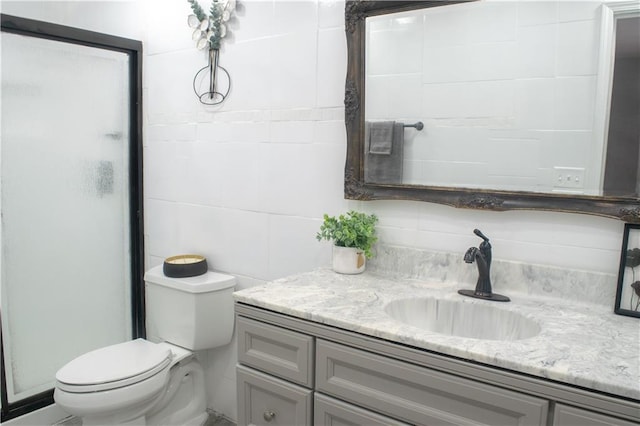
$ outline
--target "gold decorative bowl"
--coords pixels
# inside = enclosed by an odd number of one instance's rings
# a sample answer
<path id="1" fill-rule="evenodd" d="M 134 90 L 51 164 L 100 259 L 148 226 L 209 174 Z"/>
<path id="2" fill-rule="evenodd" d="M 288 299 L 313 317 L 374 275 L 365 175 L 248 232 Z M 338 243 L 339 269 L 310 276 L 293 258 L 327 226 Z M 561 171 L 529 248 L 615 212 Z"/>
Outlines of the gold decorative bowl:
<path id="1" fill-rule="evenodd" d="M 175 278 L 181 278 L 201 275 L 207 272 L 208 267 L 206 258 L 200 255 L 190 254 L 184 254 L 169 257 L 165 259 L 163 266 L 163 272 L 165 276 Z"/>

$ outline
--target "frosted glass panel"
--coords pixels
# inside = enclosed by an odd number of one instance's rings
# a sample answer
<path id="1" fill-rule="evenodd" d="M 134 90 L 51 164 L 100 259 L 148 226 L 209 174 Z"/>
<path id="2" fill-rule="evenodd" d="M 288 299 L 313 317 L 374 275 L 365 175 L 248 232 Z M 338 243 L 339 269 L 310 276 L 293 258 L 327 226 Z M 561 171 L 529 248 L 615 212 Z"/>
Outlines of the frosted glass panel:
<path id="1" fill-rule="evenodd" d="M 91 349 L 128 340 L 131 336 L 129 209 L 128 181 L 129 165 L 128 54 L 48 40 L 2 33 L 1 184 L 2 236 L 2 318 L 9 402 L 15 401 L 51 388 L 56 370 L 73 358 Z"/>

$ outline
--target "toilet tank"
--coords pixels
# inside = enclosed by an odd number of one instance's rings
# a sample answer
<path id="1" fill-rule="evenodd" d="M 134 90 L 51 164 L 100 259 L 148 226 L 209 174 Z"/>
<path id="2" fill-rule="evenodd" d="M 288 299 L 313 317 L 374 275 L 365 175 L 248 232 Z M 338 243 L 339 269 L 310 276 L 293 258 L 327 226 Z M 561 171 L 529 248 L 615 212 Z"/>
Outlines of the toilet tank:
<path id="1" fill-rule="evenodd" d="M 208 349 L 228 344 L 232 338 L 234 319 L 233 292 L 236 281 L 232 276 L 209 271 L 199 276 L 183 278 L 172 278 L 164 275 L 162 264 L 147 271 L 144 278 L 145 284 L 146 318 L 147 338 L 152 341 L 165 341 L 190 350 Z"/>

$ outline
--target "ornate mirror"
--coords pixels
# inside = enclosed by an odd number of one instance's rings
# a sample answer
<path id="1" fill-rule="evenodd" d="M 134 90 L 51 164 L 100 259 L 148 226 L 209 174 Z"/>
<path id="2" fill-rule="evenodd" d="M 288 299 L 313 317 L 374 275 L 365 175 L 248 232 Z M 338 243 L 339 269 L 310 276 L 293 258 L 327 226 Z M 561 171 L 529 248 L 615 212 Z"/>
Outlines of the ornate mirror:
<path id="1" fill-rule="evenodd" d="M 348 57 L 345 102 L 345 118 L 348 145 L 345 172 L 345 198 L 361 200 L 390 199 L 428 201 L 458 207 L 497 210 L 528 209 L 586 213 L 640 223 L 640 9 L 631 2 L 620 3 L 515 1 L 509 2 L 460 1 L 346 1 L 345 17 Z"/>

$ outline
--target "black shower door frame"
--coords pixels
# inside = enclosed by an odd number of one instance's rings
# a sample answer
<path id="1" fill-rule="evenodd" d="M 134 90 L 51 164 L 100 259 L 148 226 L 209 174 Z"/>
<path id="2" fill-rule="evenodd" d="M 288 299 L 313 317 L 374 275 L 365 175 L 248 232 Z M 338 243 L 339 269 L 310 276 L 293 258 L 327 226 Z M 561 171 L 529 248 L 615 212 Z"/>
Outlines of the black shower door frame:
<path id="1" fill-rule="evenodd" d="M 140 41 L 39 21 L 1 14 L 1 31 L 4 32 L 121 52 L 129 55 L 129 133 L 130 137 L 129 146 L 129 212 L 131 251 L 131 302 L 132 338 L 146 337 L 145 325 L 144 286 L 143 208 L 142 115 L 142 62 L 143 54 L 142 45 Z M 6 373 L 4 361 L 4 344 L 0 333 L 0 347 L 2 404 L 1 417 L 2 422 L 15 418 L 54 403 L 52 389 L 12 403 L 8 403 L 7 392 Z"/>

